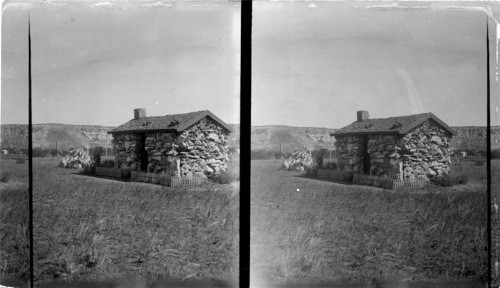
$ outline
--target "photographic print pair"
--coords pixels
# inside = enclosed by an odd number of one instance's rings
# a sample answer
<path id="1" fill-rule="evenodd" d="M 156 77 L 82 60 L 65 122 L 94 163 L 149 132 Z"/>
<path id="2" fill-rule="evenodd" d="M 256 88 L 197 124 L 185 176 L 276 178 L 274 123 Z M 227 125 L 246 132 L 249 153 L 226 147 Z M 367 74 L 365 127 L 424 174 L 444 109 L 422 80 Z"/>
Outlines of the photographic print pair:
<path id="1" fill-rule="evenodd" d="M 35 2 L 11 1 L 3 3 L 0 184 L 0 284 L 5 287 L 482 287 L 498 283 L 500 239 L 498 235 L 500 128 L 498 89 L 498 3 L 490 2 L 471 3 L 386 1 L 71 1 L 48 0 Z"/>

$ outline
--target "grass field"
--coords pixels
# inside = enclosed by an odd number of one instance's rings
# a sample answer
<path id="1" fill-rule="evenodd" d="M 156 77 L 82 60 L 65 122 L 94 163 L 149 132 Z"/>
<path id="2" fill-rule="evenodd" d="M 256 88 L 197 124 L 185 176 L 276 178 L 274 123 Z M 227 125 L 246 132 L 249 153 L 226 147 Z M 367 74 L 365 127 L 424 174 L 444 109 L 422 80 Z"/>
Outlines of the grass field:
<path id="1" fill-rule="evenodd" d="M 77 281 L 113 281 L 125 275 L 138 275 L 150 283 L 162 280 L 222 280 L 233 281 L 238 278 L 239 187 L 237 182 L 225 185 L 213 184 L 196 187 L 169 188 L 151 184 L 124 182 L 80 175 L 70 169 L 55 168 L 59 159 L 53 158 L 34 158 L 34 273 L 36 283 L 41 284 L 56 280 Z M 27 185 L 20 182 L 27 183 L 27 169 L 21 171 L 15 162 L 8 162 L 2 171 L 10 171 L 7 183 L 2 183 L 2 225 L 9 225 L 3 237 L 12 242 L 3 242 L 1 246 L 9 248 L 2 260 L 0 272 L 18 276 L 26 276 L 29 268 L 29 253 L 27 229 Z"/>
<path id="2" fill-rule="evenodd" d="M 20 279 L 26 281 L 29 279 L 29 213 L 28 198 L 28 163 L 27 161 L 22 164 L 17 164 L 16 159 L 3 157 L 0 160 L 0 279 L 11 278 Z"/>
<path id="3" fill-rule="evenodd" d="M 251 275 L 253 287 L 260 287 L 267 283 L 285 284 L 324 281 L 347 283 L 391 279 L 427 280 L 431 279 L 457 281 L 465 279 L 484 280 L 486 272 L 486 234 L 485 167 L 465 168 L 471 180 L 467 185 L 412 191 L 392 191 L 369 187 L 343 184 L 306 178 L 296 173 L 277 170 L 280 161 L 252 160 L 251 245 Z M 140 275 L 150 281 L 172 279 L 235 279 L 238 275 L 238 185 L 212 185 L 204 187 L 176 189 L 141 183 L 129 183 L 78 175 L 75 170 L 55 168 L 58 162 L 57 158 L 34 158 L 35 276 L 37 283 L 48 283 L 55 280 L 82 281 L 106 280 L 113 281 L 123 275 Z M 0 277 L 29 278 L 29 254 L 27 162 L 17 165 L 14 159 L 2 159 L 0 174 Z M 500 197 L 500 162 L 493 161 L 493 197 Z"/>
<path id="4" fill-rule="evenodd" d="M 351 185 L 306 178 L 297 173 L 278 170 L 281 162 L 273 160 L 253 160 L 251 171 L 251 278 L 253 288 L 268 285 L 320 282 L 349 283 L 357 282 L 368 283 L 375 281 L 454 281 L 466 279 L 479 282 L 484 281 L 487 273 L 487 248 L 486 179 L 484 167 L 470 174 L 470 181 L 465 185 L 444 188 L 432 187 L 425 189 L 409 191 L 393 191 L 372 187 Z"/>

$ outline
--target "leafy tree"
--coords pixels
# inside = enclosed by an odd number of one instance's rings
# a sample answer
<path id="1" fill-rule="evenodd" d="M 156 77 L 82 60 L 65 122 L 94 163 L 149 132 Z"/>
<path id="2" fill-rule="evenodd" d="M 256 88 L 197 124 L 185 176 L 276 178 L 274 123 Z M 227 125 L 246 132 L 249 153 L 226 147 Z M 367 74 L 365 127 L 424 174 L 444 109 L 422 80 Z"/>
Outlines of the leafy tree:
<path id="1" fill-rule="evenodd" d="M 97 146 L 94 148 L 90 150 L 94 150 L 91 153 L 93 162 L 95 166 L 99 166 L 101 163 L 101 157 L 104 150 L 105 149 L 101 146 Z"/>
<path id="2" fill-rule="evenodd" d="M 500 159 L 500 149 L 493 149 L 495 150 L 491 150 L 491 159 Z"/>
<path id="3" fill-rule="evenodd" d="M 285 155 L 280 151 L 276 151 L 274 155 L 276 159 L 281 159 L 282 155 L 283 156 Z"/>
<path id="4" fill-rule="evenodd" d="M 330 151 L 325 148 L 320 148 L 322 149 L 312 151 L 311 156 L 316 160 L 316 164 L 317 162 L 319 168 L 322 168 L 323 166 L 323 158 L 329 156 Z"/>
<path id="5" fill-rule="evenodd" d="M 36 148 L 33 148 L 32 152 L 33 157 L 43 157 L 45 156 L 47 151 L 41 148 L 37 147 L 35 147 Z"/>
<path id="6" fill-rule="evenodd" d="M 50 153 L 52 157 L 57 157 L 59 153 L 60 152 L 56 149 L 52 149 L 51 151 L 50 149 Z"/>

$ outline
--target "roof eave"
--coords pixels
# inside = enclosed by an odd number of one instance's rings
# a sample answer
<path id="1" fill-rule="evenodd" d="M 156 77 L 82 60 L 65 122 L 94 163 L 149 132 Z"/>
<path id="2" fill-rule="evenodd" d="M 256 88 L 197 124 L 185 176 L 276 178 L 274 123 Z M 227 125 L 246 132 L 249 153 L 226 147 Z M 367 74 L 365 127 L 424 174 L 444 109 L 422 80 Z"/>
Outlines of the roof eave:
<path id="1" fill-rule="evenodd" d="M 430 112 L 424 117 L 419 119 L 404 129 L 400 130 L 388 131 L 370 131 L 348 132 L 336 132 L 329 135 L 332 136 L 353 136 L 358 135 L 381 134 L 397 134 L 402 135 L 406 134 L 420 125 L 424 122 L 430 119 L 434 121 L 451 134 L 454 135 L 459 135 L 454 129 L 449 126 L 436 116 Z"/>
<path id="2" fill-rule="evenodd" d="M 379 134 L 383 134 L 387 135 L 392 134 L 396 134 L 400 135 L 403 134 L 398 131 L 359 131 L 361 132 L 357 132 L 333 133 L 329 135 L 334 137 L 339 136 L 351 136 L 364 135 Z"/>
<path id="3" fill-rule="evenodd" d="M 157 132 L 179 132 L 175 129 L 132 129 L 130 130 L 120 130 L 116 131 L 112 130 L 113 131 L 108 131 L 107 134 L 114 134 L 133 133 L 138 133 Z"/>
<path id="4" fill-rule="evenodd" d="M 208 110 L 201 113 L 176 128 L 164 129 L 166 128 L 160 129 L 139 129 L 119 130 L 115 130 L 109 131 L 106 133 L 111 134 L 133 133 L 156 132 L 176 132 L 181 133 L 188 128 L 207 116 L 211 118 L 218 123 L 225 129 L 230 133 L 234 133 L 234 130 L 227 124 Z"/>
<path id="5" fill-rule="evenodd" d="M 416 122 L 412 125 L 405 129 L 400 132 L 403 134 L 405 134 L 409 132 L 415 128 L 420 125 L 424 122 L 430 119 L 431 119 L 437 123 L 451 134 L 456 136 L 458 134 L 454 129 L 449 126 L 444 122 L 432 113 L 430 111 L 428 114 L 428 117 L 425 118 L 420 121 Z"/>
<path id="6" fill-rule="evenodd" d="M 227 124 L 219 118 L 212 113 L 211 111 L 207 110 L 202 113 L 186 122 L 178 127 L 176 130 L 177 132 L 181 132 L 193 125 L 205 117 L 208 116 L 217 122 L 221 125 L 230 133 L 234 133 L 234 130 Z"/>

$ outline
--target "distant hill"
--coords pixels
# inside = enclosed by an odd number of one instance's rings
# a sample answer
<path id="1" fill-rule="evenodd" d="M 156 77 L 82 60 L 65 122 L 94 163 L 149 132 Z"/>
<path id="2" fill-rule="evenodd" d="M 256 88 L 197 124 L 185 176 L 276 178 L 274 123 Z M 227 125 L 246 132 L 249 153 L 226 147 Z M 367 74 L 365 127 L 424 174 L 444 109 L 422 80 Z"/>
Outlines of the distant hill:
<path id="1" fill-rule="evenodd" d="M 112 136 L 106 133 L 115 127 L 110 126 L 88 125 L 80 125 L 58 124 L 46 123 L 48 124 L 33 124 L 33 146 L 46 149 L 55 149 L 57 144 L 58 150 L 68 150 L 75 147 L 86 146 L 93 147 L 98 146 L 107 147 L 111 147 L 111 142 Z M 5 125 L 1 125 L 0 147 L 6 147 L 27 148 L 28 138 L 28 125 L 16 124 L 9 124 Z M 230 138 L 230 145 L 234 145 L 239 139 L 239 125 L 229 125 L 236 129 L 236 133 L 232 134 Z"/>
<path id="2" fill-rule="evenodd" d="M 451 127 L 457 131 L 458 135 L 452 138 L 452 147 L 459 149 L 465 149 L 486 150 L 486 139 L 487 135 L 486 131 L 486 127 L 476 126 L 463 126 L 459 127 Z M 500 126 L 492 126 L 491 129 L 491 149 L 500 149 Z"/>
<path id="3" fill-rule="evenodd" d="M 303 149 L 306 147 L 310 149 L 318 149 L 322 148 L 333 149 L 334 138 L 328 134 L 333 133 L 339 129 L 324 128 L 304 127 L 280 126 L 255 126 L 251 128 L 251 149 L 254 150 L 279 151 L 281 145 L 282 152 L 292 152 L 296 149 Z"/>
<path id="4" fill-rule="evenodd" d="M 281 143 L 282 151 L 287 152 L 297 149 L 304 149 L 304 147 L 317 149 L 321 148 L 332 149 L 333 145 L 334 137 L 330 137 L 329 134 L 333 133 L 339 129 L 325 128 L 299 127 L 284 126 L 277 125 L 273 126 L 255 126 L 251 128 L 251 146 L 253 150 L 278 151 Z M 453 127 L 459 134 L 452 139 L 452 147 L 459 149 L 467 149 L 486 150 L 486 127 L 466 126 L 468 127 Z M 492 127 L 492 149 L 500 149 L 500 126 Z"/>
<path id="5" fill-rule="evenodd" d="M 92 147 L 97 146 L 110 147 L 111 136 L 106 133 L 114 127 L 91 125 L 78 125 L 56 124 L 49 124 L 33 124 L 33 146 L 48 149 L 56 148 L 63 150 L 67 150 L 72 147 L 88 146 Z M 1 147 L 27 147 L 28 135 L 28 125 L 17 125 L 1 125 Z"/>
<path id="6" fill-rule="evenodd" d="M 255 126 L 251 128 L 251 150 L 279 151 L 280 145 L 283 152 L 290 152 L 296 149 L 304 149 L 304 147 L 315 149 L 325 148 L 332 150 L 334 138 L 328 135 L 339 129 L 310 127 L 298 127 L 276 125 L 272 126 Z M 58 149 L 67 150 L 72 147 L 78 147 L 84 145 L 92 147 L 98 146 L 111 147 L 111 135 L 105 133 L 114 128 L 109 126 L 54 124 L 33 124 L 33 146 L 48 149 L 55 148 L 57 143 Z M 486 150 L 486 127 L 467 126 L 465 127 L 453 127 L 459 134 L 452 139 L 453 147 L 459 149 L 467 149 Z M 27 125 L 10 124 L 1 126 L 1 147 L 27 147 L 28 131 Z M 230 135 L 229 146 L 239 147 L 240 133 L 238 124 L 229 124 L 236 132 Z M 492 149 L 500 149 L 500 126 L 494 126 L 492 130 Z"/>

